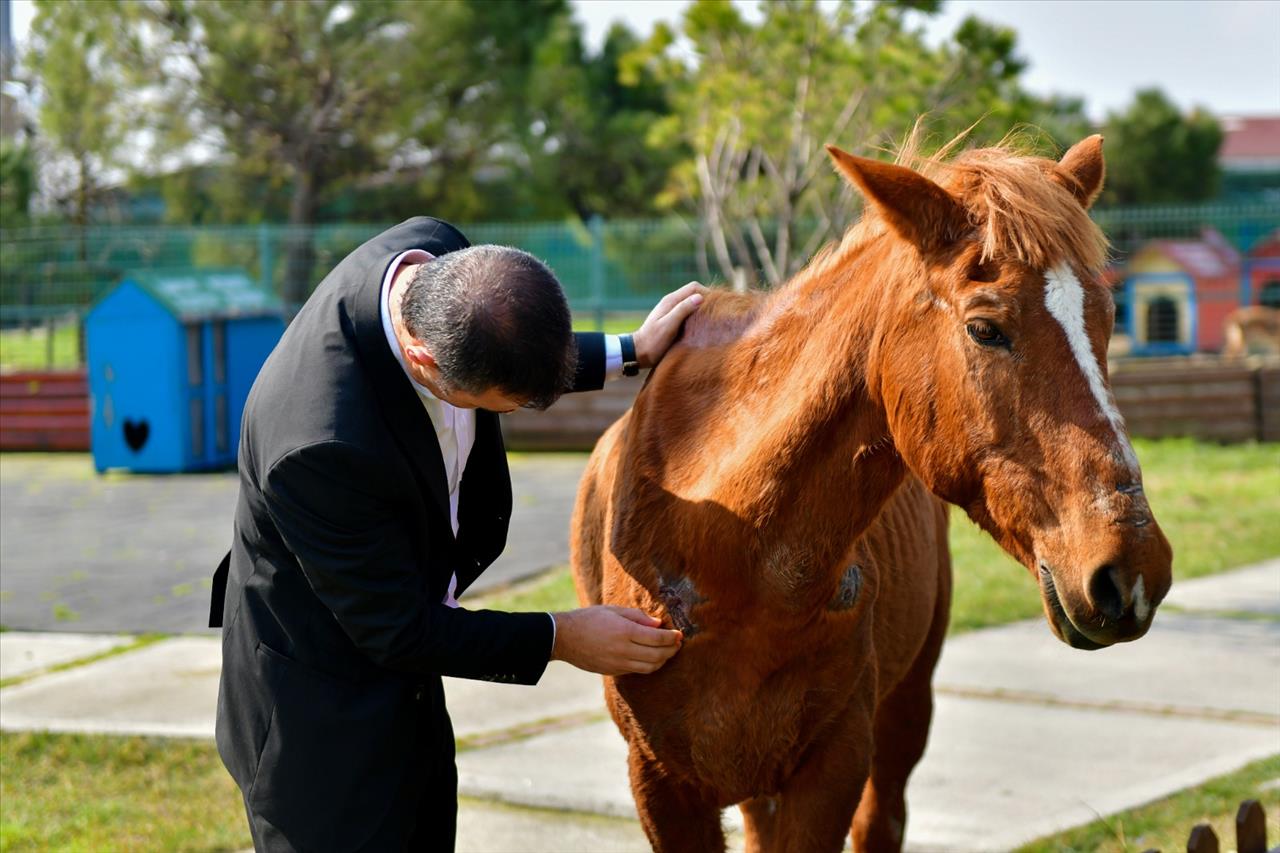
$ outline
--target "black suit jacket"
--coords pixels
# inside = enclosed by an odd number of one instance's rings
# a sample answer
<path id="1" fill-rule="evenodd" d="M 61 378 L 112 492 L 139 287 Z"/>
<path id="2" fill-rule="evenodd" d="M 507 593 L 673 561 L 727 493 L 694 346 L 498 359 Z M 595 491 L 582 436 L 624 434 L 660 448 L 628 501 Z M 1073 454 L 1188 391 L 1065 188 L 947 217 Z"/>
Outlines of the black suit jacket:
<path id="1" fill-rule="evenodd" d="M 223 626 L 223 657 L 216 730 L 219 751 L 250 807 L 303 847 L 341 849 L 360 846 L 387 817 L 420 730 L 444 712 L 439 675 L 528 684 L 537 682 L 549 659 L 554 629 L 547 615 L 451 609 L 441 603 L 455 572 L 460 594 L 503 551 L 511 507 L 510 483 L 498 420 L 492 412 L 476 411 L 476 438 L 460 485 L 458 537 L 452 533 L 445 473 L 434 428 L 385 338 L 380 315 L 380 290 L 388 265 L 405 249 L 423 249 L 437 256 L 469 245 L 449 223 L 419 216 L 365 242 L 334 268 L 303 307 L 261 370 L 246 403 L 238 461 L 240 488 L 231 552 L 216 576 L 211 624 Z M 578 335 L 579 369 L 573 391 L 601 387 L 604 373 L 603 335 Z"/>

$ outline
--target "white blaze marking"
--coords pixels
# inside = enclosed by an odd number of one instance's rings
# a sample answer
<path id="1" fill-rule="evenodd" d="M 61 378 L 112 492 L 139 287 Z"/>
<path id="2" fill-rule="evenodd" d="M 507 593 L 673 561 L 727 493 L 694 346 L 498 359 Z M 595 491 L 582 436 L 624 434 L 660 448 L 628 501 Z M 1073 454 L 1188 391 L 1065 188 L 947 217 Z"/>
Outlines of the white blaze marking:
<path id="1" fill-rule="evenodd" d="M 1118 450 L 1135 480 L 1139 475 L 1139 465 L 1126 433 L 1122 417 L 1116 407 L 1106 386 L 1086 332 L 1084 318 L 1084 290 L 1068 263 L 1062 262 L 1046 272 L 1045 304 L 1047 309 L 1063 328 L 1069 345 L 1099 407 L 1115 432 Z"/>
<path id="2" fill-rule="evenodd" d="M 1146 600 L 1145 591 L 1144 579 L 1140 574 L 1132 590 L 1132 600 L 1134 611 L 1134 615 L 1139 623 L 1145 622 L 1149 612 L 1149 602 Z"/>

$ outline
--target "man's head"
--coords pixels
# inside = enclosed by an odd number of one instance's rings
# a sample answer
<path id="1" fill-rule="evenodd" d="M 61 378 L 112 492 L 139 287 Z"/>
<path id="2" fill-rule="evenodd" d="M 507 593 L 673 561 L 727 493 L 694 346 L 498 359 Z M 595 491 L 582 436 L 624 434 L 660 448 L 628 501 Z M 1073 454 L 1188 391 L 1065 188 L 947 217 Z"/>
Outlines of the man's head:
<path id="1" fill-rule="evenodd" d="M 399 306 L 405 330 L 425 346 L 438 374 L 438 386 L 448 395 L 458 394 L 481 405 L 496 392 L 499 398 L 539 408 L 549 406 L 572 382 L 577 357 L 566 298 L 552 271 L 531 255 L 512 247 L 479 245 L 444 255 L 417 267 Z"/>

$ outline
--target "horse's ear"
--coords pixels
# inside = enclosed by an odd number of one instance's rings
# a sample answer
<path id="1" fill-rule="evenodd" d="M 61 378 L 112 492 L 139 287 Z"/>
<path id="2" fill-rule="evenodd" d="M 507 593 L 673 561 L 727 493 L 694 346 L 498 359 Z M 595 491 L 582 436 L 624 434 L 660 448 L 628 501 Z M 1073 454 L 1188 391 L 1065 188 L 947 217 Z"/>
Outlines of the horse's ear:
<path id="1" fill-rule="evenodd" d="M 1101 191 L 1105 175 L 1105 163 L 1102 151 L 1103 137 L 1099 134 L 1094 134 L 1075 144 L 1062 157 L 1053 173 L 1053 178 L 1072 193 L 1087 210 Z"/>
<path id="2" fill-rule="evenodd" d="M 925 252 L 947 245 L 963 236 L 969 229 L 968 217 L 960 204 L 938 184 L 911 169 L 849 154 L 829 144 L 826 149 L 838 170 L 863 193 L 866 198 L 878 207 L 888 222 L 898 234 Z"/>

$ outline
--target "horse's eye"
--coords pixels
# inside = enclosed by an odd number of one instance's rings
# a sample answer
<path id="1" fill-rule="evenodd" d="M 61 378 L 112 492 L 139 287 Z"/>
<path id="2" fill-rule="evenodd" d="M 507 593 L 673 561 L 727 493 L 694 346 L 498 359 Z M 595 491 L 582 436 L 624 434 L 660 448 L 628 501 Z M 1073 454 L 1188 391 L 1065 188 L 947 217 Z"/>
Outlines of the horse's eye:
<path id="1" fill-rule="evenodd" d="M 968 322 L 966 329 L 971 339 L 982 346 L 991 347 L 1008 347 L 1010 342 L 1000 329 L 988 321 L 980 320 Z"/>

